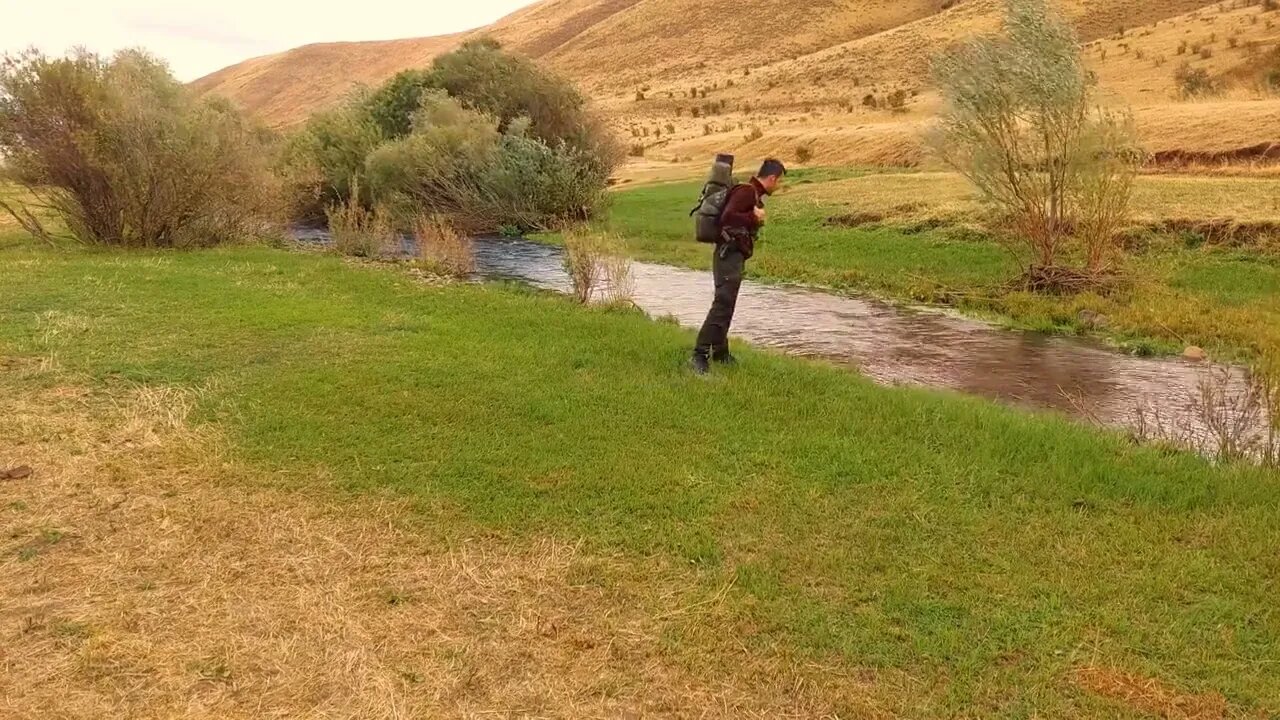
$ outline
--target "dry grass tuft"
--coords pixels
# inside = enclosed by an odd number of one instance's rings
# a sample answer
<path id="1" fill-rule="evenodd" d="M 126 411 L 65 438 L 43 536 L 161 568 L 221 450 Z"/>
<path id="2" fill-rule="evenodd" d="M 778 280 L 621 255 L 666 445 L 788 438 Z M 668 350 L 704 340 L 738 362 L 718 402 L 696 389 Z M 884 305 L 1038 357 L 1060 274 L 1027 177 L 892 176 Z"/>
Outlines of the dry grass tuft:
<path id="1" fill-rule="evenodd" d="M 57 382 L 40 364 L 7 362 L 0 389 L 7 402 L 0 419 L 0 465 L 31 464 L 36 474 L 0 485 L 0 717 L 256 718 L 267 717 L 387 718 L 498 715 L 557 717 L 668 716 L 823 717 L 843 708 L 862 717 L 889 717 L 911 700 L 905 678 L 865 674 L 855 679 L 829 668 L 795 664 L 764 651 L 748 651 L 734 640 L 740 633 L 723 601 L 726 592 L 654 562 L 591 555 L 572 544 L 550 539 L 509 541 L 440 536 L 398 501 L 341 499 L 314 487 L 310 497 L 265 487 L 268 479 L 236 463 L 215 428 L 190 422 L 199 394 L 174 388 L 140 388 L 112 395 Z"/>
<path id="2" fill-rule="evenodd" d="M 1112 668 L 1089 666 L 1076 670 L 1073 679 L 1078 686 L 1090 692 L 1122 704 L 1138 712 L 1172 720 L 1219 720 L 1226 717 L 1229 709 L 1225 698 L 1217 693 L 1199 695 L 1182 693 L 1153 678 L 1147 678 Z"/>
<path id="3" fill-rule="evenodd" d="M 420 260 L 424 270 L 448 277 L 463 278 L 475 272 L 475 260 L 471 240 L 459 232 L 445 217 L 438 215 L 418 217 L 415 222 L 415 234 Z"/>
<path id="4" fill-rule="evenodd" d="M 398 240 L 395 227 L 387 211 L 382 208 L 367 209 L 361 204 L 359 183 L 353 180 L 351 198 L 345 203 L 334 204 L 325 210 L 334 249 L 342 255 L 372 259 L 379 258 L 394 249 Z"/>
<path id="5" fill-rule="evenodd" d="M 621 241 L 616 237 L 586 230 L 573 230 L 566 233 L 564 239 L 565 255 L 564 264 L 571 281 L 574 296 L 581 303 L 586 304 L 594 300 L 609 304 L 626 304 L 632 301 L 634 290 L 634 279 L 630 260 Z"/>

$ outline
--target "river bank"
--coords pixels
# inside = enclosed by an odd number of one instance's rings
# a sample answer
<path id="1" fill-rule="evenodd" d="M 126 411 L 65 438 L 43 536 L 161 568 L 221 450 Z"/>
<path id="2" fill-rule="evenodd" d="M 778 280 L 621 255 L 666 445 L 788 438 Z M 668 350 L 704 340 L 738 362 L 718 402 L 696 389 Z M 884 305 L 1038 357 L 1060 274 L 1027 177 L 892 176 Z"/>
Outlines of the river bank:
<path id="1" fill-rule="evenodd" d="M 1160 687 L 1169 708 L 1204 702 L 1228 715 L 1266 714 L 1280 707 L 1280 688 L 1273 673 L 1280 632 L 1268 609 L 1280 572 L 1274 561 L 1279 485 L 1263 470 L 1215 466 L 1192 455 L 1140 447 L 1056 417 L 1020 412 L 946 392 L 878 386 L 845 370 L 745 348 L 743 367 L 703 381 L 683 369 L 689 331 L 630 312 L 581 308 L 560 297 L 509 286 L 423 286 L 397 269 L 354 266 L 335 257 L 250 247 L 196 252 L 55 252 L 9 241 L 0 245 L 6 397 L 27 399 L 171 388 L 190 405 L 185 421 L 223 437 L 218 464 L 193 471 L 192 481 L 235 488 L 240 481 L 337 504 L 396 497 L 444 549 L 482 537 L 519 565 L 523 548 L 572 545 L 588 559 L 568 581 L 645 610 L 648 625 L 585 625 L 596 612 L 556 617 L 550 635 L 522 633 L 493 658 L 549 648 L 566 632 L 606 647 L 632 647 L 630 631 L 661 638 L 635 667 L 718 668 L 700 687 L 744 688 L 770 668 L 821 668 L 821 677 L 859 678 L 856 683 L 797 682 L 764 698 L 741 691 L 728 707 L 766 716 L 788 706 L 829 714 L 1115 717 L 1144 711 L 1116 686 Z M 81 697 L 138 665 L 99 662 L 88 675 L 56 670 L 84 648 L 146 653 L 145 627 L 89 615 L 67 600 L 58 569 L 96 553 L 104 536 L 47 512 L 34 485 L 3 484 L 6 548 L 3 579 L 9 619 L 42 607 L 51 620 L 5 647 L 50 671 L 62 695 Z M 183 648 L 167 666 L 189 669 L 192 694 L 227 681 L 257 688 L 264 667 L 289 667 L 315 658 L 236 643 Z M 373 651 L 359 666 L 404 707 L 445 708 L 423 677 L 461 678 L 467 668 Z M 421 618 L 441 600 L 372 573 L 356 591 Z M 609 664 L 616 709 L 655 707 L 654 684 Z M 475 710 L 516 710 L 482 674 L 457 690 Z M 520 696 L 552 715 L 593 686 L 572 680 L 563 693 Z M 141 607 L 182 588 L 161 577 L 136 584 Z M 312 711 L 317 694 L 271 699 L 285 714 Z M 94 431 L 64 435 L 126 453 L 131 446 Z M 428 649 L 445 639 L 411 620 L 402 628 Z M 13 464 L 47 432 L 4 447 L 2 463 Z M 228 692 L 203 695 L 227 715 L 248 700 Z M 166 689 L 173 708 L 191 700 L 180 679 Z M 334 631 L 331 648 L 356 650 L 359 636 Z M 6 702 L 38 697 L 33 687 L 5 687 Z M 11 404 L 3 417 L 22 426 L 34 411 Z M 165 471 L 163 454 L 138 467 L 146 478 Z M 52 580 L 35 590 L 23 581 L 33 568 Z M 672 576 L 678 570 L 679 603 L 663 601 Z M 455 641 L 481 630 L 469 625 L 447 630 Z M 687 703 L 710 702 L 706 693 L 690 692 Z M 354 603 L 352 619 L 373 609 Z"/>
<path id="2" fill-rule="evenodd" d="M 1098 336 L 1128 352 L 1139 354 L 1179 354 L 1188 346 L 1201 346 L 1222 359 L 1249 359 L 1268 347 L 1280 346 L 1280 261 L 1268 236 L 1242 244 L 1215 238 L 1211 198 L 1231 195 L 1226 190 L 1242 183 L 1256 187 L 1251 193 L 1233 194 L 1232 213 L 1244 202 L 1255 208 L 1243 218 L 1261 228 L 1274 213 L 1270 180 L 1206 178 L 1144 178 L 1143 223 L 1148 226 L 1173 223 L 1167 231 L 1136 232 L 1122 267 L 1125 282 L 1108 292 L 1056 297 L 1009 290 L 1008 282 L 1019 273 L 1016 257 L 973 226 L 975 207 L 955 178 L 935 173 L 879 173 L 819 170 L 797 171 L 788 191 L 770 202 L 771 221 L 748 275 L 767 282 L 800 283 L 900 302 L 934 304 L 1019 328 L 1057 334 Z M 622 237 L 635 258 L 703 270 L 708 266 L 707 249 L 691 240 L 688 213 L 701 183 L 687 180 L 620 189 L 612 194 L 612 207 L 601 227 Z M 1169 208 L 1183 208 L 1180 225 Z M 1229 209 L 1218 202 L 1218 214 Z"/>

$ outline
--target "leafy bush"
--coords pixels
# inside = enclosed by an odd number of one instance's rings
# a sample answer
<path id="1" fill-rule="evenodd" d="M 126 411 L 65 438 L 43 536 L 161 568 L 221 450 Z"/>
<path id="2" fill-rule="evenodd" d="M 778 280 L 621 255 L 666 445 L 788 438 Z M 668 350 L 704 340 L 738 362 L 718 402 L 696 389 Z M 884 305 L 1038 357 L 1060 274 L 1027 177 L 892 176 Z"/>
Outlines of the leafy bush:
<path id="1" fill-rule="evenodd" d="M 395 207 L 402 218 L 421 213 L 446 215 L 457 227 L 470 231 L 491 230 L 504 225 L 532 231 L 591 216 L 602 203 L 608 177 L 621 158 L 620 146 L 586 108 L 584 99 L 566 82 L 539 69 L 529 60 L 505 52 L 493 41 L 479 39 L 437 59 L 430 70 L 401 73 L 379 89 L 352 97 L 342 109 L 317 117 L 289 143 L 285 161 L 298 214 L 347 200 L 351 193 L 350 178 L 364 179 L 367 192 L 357 199 L 368 208 L 379 202 Z"/>
<path id="2" fill-rule="evenodd" d="M 222 100 L 196 100 L 157 59 L 138 51 L 121 52 L 108 60 L 82 50 L 58 60 L 33 51 L 0 60 L 0 156 L 6 157 L 5 176 L 24 187 L 35 200 L 22 206 L 0 202 L 29 232 L 52 242 L 56 235 L 39 217 L 52 212 L 74 239 L 82 242 L 133 247 L 180 247 L 205 246 L 262 233 L 272 227 L 278 208 L 278 187 L 269 165 L 268 137 Z"/>
<path id="3" fill-rule="evenodd" d="M 595 160 L 564 142 L 554 147 L 528 134 L 528 121 L 516 121 L 501 134 L 494 119 L 461 106 L 457 101 L 437 92 L 425 99 L 412 134 L 401 140 L 385 143 L 368 158 L 367 171 L 379 199 L 405 209 L 446 215 L 458 226 L 468 231 L 491 230 L 504 225 L 518 227 L 521 231 L 550 229 L 561 223 L 589 218 L 603 203 L 607 178 Z"/>
<path id="4" fill-rule="evenodd" d="M 280 172 L 285 179 L 286 200 L 292 217 L 298 220 L 311 221 L 322 219 L 327 208 L 335 204 L 344 204 L 353 197 L 353 187 L 360 186 L 366 188 L 363 194 L 357 193 L 357 200 L 367 207 L 373 206 L 365 170 L 367 157 L 385 141 L 386 137 L 366 109 L 356 104 L 362 98 L 345 107 L 315 115 L 303 130 L 290 137 L 283 151 Z"/>
<path id="5" fill-rule="evenodd" d="M 437 87 L 435 80 L 429 72 L 421 70 L 407 70 L 399 73 L 380 87 L 359 100 L 369 119 L 384 138 L 402 138 L 413 130 L 413 119 L 419 108 L 424 95 Z"/>

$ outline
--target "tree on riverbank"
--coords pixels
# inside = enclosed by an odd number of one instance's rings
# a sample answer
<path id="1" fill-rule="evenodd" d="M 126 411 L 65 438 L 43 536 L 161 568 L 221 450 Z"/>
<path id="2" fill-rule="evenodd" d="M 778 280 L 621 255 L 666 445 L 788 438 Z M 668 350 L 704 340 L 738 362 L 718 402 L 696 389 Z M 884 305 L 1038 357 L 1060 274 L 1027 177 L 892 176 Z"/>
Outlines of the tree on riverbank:
<path id="1" fill-rule="evenodd" d="M 967 178 L 999 215 L 1007 239 L 1028 262 L 1024 279 L 1030 289 L 1057 291 L 1076 288 L 1109 272 L 1117 247 L 1116 236 L 1125 223 L 1140 155 L 1128 116 L 1095 108 L 1093 99 L 1094 77 L 1085 69 L 1075 31 L 1043 0 L 1007 0 L 1003 34 L 972 40 L 935 59 L 934 73 L 947 104 L 934 143 L 942 159 Z M 1067 258 L 1074 240 L 1083 259 L 1083 271 L 1073 268 Z"/>
<path id="2" fill-rule="evenodd" d="M 287 144 L 285 163 L 297 215 L 315 218 L 329 205 L 346 202 L 354 182 L 367 189 L 361 203 L 390 205 L 406 218 L 422 213 L 447 215 L 456 226 L 472 230 L 495 230 L 506 225 L 524 230 L 547 228 L 592 216 L 603 202 L 606 183 L 620 156 L 611 135 L 589 111 L 584 98 L 570 84 L 488 40 L 477 40 L 436 59 L 431 69 L 403 72 L 376 90 L 359 93 L 339 109 L 318 115 Z"/>
<path id="3" fill-rule="evenodd" d="M 88 243 L 141 247 L 205 246 L 258 233 L 271 223 L 277 207 L 276 181 L 271 172 L 265 135 L 222 99 L 197 100 L 160 61 L 140 51 L 125 51 L 108 60 L 85 51 L 53 60 L 37 52 L 5 57 L 0 64 L 0 156 L 5 158 L 4 177 L 24 187 L 32 201 L 23 205 L 0 203 L 28 232 L 52 242 L 64 233 L 47 222 L 51 214 L 73 239 Z"/>

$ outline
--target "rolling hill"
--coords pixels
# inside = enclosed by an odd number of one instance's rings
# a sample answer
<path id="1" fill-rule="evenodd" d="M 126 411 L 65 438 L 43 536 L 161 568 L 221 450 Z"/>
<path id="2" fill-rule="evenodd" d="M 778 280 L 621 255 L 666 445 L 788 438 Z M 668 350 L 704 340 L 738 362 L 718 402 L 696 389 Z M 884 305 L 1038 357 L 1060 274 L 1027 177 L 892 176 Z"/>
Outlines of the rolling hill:
<path id="1" fill-rule="evenodd" d="M 929 57 L 953 41 L 998 27 L 1000 0 L 810 0 L 771 4 L 744 15 L 731 0 L 543 0 L 473 33 L 396 41 L 313 45 L 241 63 L 195 82 L 197 90 L 225 95 L 277 127 L 288 127 L 337 102 L 357 84 L 377 84 L 402 69 L 421 66 L 470 37 L 489 35 L 576 81 L 634 147 L 651 161 L 678 163 L 720 149 L 793 156 L 804 146 L 816 161 L 914 165 L 924 160 L 919 137 L 938 104 L 926 81 Z M 1280 101 L 1258 86 L 1259 69 L 1280 41 L 1280 13 L 1255 0 L 1061 0 L 1062 10 L 1076 23 L 1107 102 L 1130 105 L 1148 150 L 1194 158 L 1224 156 L 1242 147 L 1275 140 Z M 1225 91 L 1215 98 L 1187 102 L 1177 97 L 1173 73 L 1184 62 L 1204 69 Z"/>

